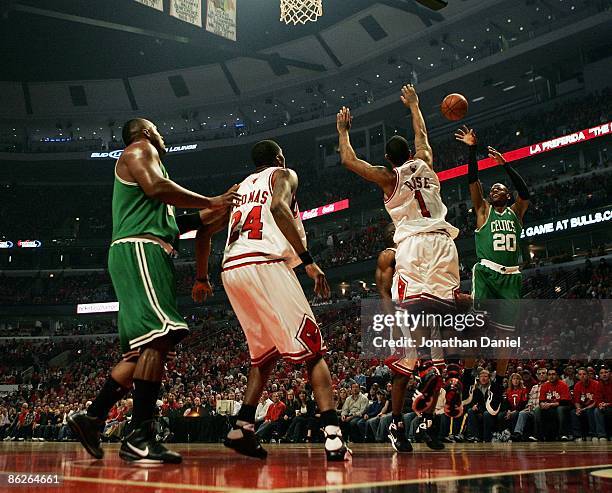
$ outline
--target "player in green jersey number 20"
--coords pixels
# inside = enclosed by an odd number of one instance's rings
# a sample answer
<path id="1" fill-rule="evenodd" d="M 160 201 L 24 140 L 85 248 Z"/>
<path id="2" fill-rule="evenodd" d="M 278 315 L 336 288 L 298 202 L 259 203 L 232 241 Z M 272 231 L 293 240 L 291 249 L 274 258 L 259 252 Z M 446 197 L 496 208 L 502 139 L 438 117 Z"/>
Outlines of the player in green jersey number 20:
<path id="1" fill-rule="evenodd" d="M 477 262 L 473 269 L 472 290 L 475 305 L 488 310 L 494 326 L 502 330 L 513 330 L 517 306 L 512 302 L 505 302 L 482 303 L 486 300 L 512 300 L 520 298 L 522 276 L 519 269 L 520 257 L 519 244 L 523 218 L 529 204 L 530 195 L 526 183 L 514 168 L 505 159 L 503 155 L 492 147 L 488 147 L 488 156 L 496 161 L 505 170 L 517 191 L 517 198 L 509 208 L 508 203 L 512 197 L 507 187 L 501 183 L 492 184 L 487 201 L 484 196 L 482 185 L 478 177 L 478 167 L 476 155 L 477 139 L 475 131 L 464 126 L 456 132 L 455 139 L 469 146 L 468 177 L 469 188 L 476 218 L 476 229 L 475 234 Z M 503 374 L 504 360 L 498 362 L 498 373 Z"/>

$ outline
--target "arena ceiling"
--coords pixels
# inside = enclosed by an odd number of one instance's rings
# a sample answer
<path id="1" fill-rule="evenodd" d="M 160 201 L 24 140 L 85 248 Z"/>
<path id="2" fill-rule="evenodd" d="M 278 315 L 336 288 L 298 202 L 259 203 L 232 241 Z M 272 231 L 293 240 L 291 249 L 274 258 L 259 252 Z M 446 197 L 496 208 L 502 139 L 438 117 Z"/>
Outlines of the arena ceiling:
<path id="1" fill-rule="evenodd" d="M 260 52 L 305 36 L 312 36 L 375 4 L 385 4 L 398 11 L 413 14 L 424 28 L 442 20 L 473 0 L 455 0 L 455 4 L 440 12 L 429 10 L 413 0 L 324 0 L 324 16 L 317 22 L 299 26 L 288 26 L 279 21 L 279 0 L 237 0 L 237 42 L 229 41 L 131 0 L 84 1 L 80 0 L 0 0 L 0 55 L 3 62 L 0 80 L 29 81 L 78 80 L 120 78 L 220 62 L 239 57 L 267 57 Z M 304 63 L 297 55 L 293 61 Z"/>

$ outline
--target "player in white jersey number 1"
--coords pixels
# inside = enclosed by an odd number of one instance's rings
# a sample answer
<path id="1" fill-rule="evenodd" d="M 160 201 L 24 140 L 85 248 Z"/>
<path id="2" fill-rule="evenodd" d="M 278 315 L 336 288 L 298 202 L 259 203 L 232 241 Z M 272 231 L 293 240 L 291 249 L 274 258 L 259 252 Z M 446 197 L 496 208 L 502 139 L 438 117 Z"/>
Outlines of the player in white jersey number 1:
<path id="1" fill-rule="evenodd" d="M 447 209 L 441 199 L 439 179 L 433 169 L 433 157 L 424 120 L 419 107 L 419 100 L 413 85 L 405 85 L 401 91 L 401 101 L 410 110 L 415 139 L 415 153 L 411 153 L 407 140 L 400 136 L 394 136 L 386 143 L 385 157 L 392 167 L 374 166 L 358 158 L 350 143 L 349 132 L 352 122 L 349 108 L 343 107 L 337 115 L 337 128 L 339 135 L 339 150 L 343 166 L 365 179 L 378 185 L 384 193 L 385 206 L 396 228 L 394 239 L 397 246 L 395 271 L 392 290 L 393 301 L 400 303 L 419 300 L 435 300 L 442 306 L 453 306 L 455 293 L 459 287 L 459 265 L 457 251 L 453 240 L 459 231 L 445 220 Z M 444 365 L 444 356 L 440 349 L 433 349 L 431 354 L 417 362 L 416 351 L 390 357 L 386 362 L 393 372 L 392 405 L 393 420 L 389 432 L 392 444 L 396 451 L 408 453 L 411 449 L 404 432 L 401 414 L 408 377 L 417 369 L 421 380 L 420 390 L 422 395 L 413 407 L 423 418 L 423 439 L 431 448 L 439 449 L 444 447 L 426 431 L 442 383 L 437 367 Z"/>
<path id="2" fill-rule="evenodd" d="M 222 268 L 222 280 L 229 299 L 247 339 L 251 360 L 246 393 L 235 424 L 225 440 L 225 445 L 243 454 L 264 459 L 267 454 L 260 444 L 254 429 L 256 407 L 271 371 L 280 357 L 292 363 L 305 363 L 319 410 L 321 424 L 326 437 L 325 449 L 328 460 L 344 460 L 349 458 L 351 453 L 344 443 L 333 402 L 330 373 L 323 356 L 326 349 L 313 313 L 295 274 L 293 268 L 303 262 L 307 273 L 315 282 L 315 293 L 325 298 L 329 296 L 329 287 L 324 274 L 314 262 L 306 247 L 306 237 L 295 198 L 299 179 L 295 172 L 286 168 L 282 150 L 275 141 L 268 140 L 257 143 L 251 150 L 255 171 L 240 184 L 238 190 L 241 200 L 231 211 L 228 233 Z"/>

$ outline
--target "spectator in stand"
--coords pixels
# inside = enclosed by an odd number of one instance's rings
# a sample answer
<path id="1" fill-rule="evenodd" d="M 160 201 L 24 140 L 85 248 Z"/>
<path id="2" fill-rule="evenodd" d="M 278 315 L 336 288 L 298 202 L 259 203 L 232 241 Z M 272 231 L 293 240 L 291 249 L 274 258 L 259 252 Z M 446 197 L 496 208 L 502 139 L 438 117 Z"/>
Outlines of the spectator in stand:
<path id="1" fill-rule="evenodd" d="M 574 365 L 568 364 L 565 368 L 563 372 L 563 378 L 561 379 L 571 390 L 574 386 L 577 381 L 576 371 Z"/>
<path id="2" fill-rule="evenodd" d="M 571 412 L 573 435 L 576 441 L 595 440 L 607 440 L 606 434 L 604 417 L 599 408 L 599 404 L 602 400 L 600 383 L 592 379 L 586 368 L 579 368 L 577 372 L 579 381 L 575 384 L 573 394 L 573 400 L 574 408 Z"/>
<path id="3" fill-rule="evenodd" d="M 599 380 L 601 387 L 601 400 L 598 407 L 603 416 L 606 432 L 606 436 L 608 437 L 612 436 L 612 380 L 610 377 L 610 368 L 607 366 L 601 366 L 599 373 Z"/>
<path id="4" fill-rule="evenodd" d="M 338 415 L 341 415 L 342 410 L 345 402 L 347 398 L 347 393 L 346 389 L 342 387 L 338 391 L 338 397 L 336 409 Z"/>
<path id="5" fill-rule="evenodd" d="M 479 441 L 491 442 L 493 433 L 496 431 L 496 416 L 492 414 L 487 410 L 486 403 L 489 398 L 502 394 L 502 385 L 499 378 L 495 378 L 494 382 L 491 382 L 491 378 L 489 370 L 485 369 L 480 369 L 477 373 L 477 378 L 474 384 L 474 388 L 471 401 L 468 406 L 467 417 L 467 440 L 471 442 L 481 442 Z"/>
<path id="6" fill-rule="evenodd" d="M 499 421 L 503 430 L 509 430 L 512 432 L 515 428 L 518 420 L 519 414 L 526 406 L 528 398 L 527 390 L 523 382 L 523 379 L 519 373 L 512 373 L 510 377 L 508 385 L 502 405 L 502 409 L 499 415 Z"/>
<path id="7" fill-rule="evenodd" d="M 540 389 L 540 419 L 543 426 L 542 433 L 545 438 L 555 440 L 568 441 L 570 436 L 569 427 L 569 418 L 570 406 L 572 399 L 569 388 L 564 382 L 560 380 L 556 369 L 550 368 L 547 372 L 548 381 L 543 384 Z"/>
<path id="8" fill-rule="evenodd" d="M 365 413 L 360 419 L 358 419 L 356 424 L 358 431 L 357 437 L 364 442 L 373 441 L 374 437 L 369 436 L 368 432 L 371 428 L 369 425 L 370 420 L 378 418 L 379 420 L 381 416 L 386 413 L 388 409 L 387 396 L 385 390 L 376 390 L 376 399 L 370 404 Z"/>
<path id="9" fill-rule="evenodd" d="M 313 400 L 309 398 L 307 392 L 303 390 L 299 392 L 297 402 L 297 407 L 295 410 L 295 416 L 290 424 L 286 434 L 286 439 L 292 443 L 299 443 L 305 439 L 309 442 L 312 441 L 313 431 L 313 423 L 315 416 L 315 404 Z"/>
<path id="10" fill-rule="evenodd" d="M 357 427 L 357 423 L 365 413 L 369 403 L 367 396 L 361 393 L 360 386 L 356 383 L 351 384 L 351 393 L 346 399 L 342 408 L 340 422 L 343 436 L 352 441 L 359 441 L 359 431 Z"/>
<path id="11" fill-rule="evenodd" d="M 300 407 L 299 400 L 295 398 L 295 394 L 293 390 L 289 390 L 286 392 L 286 396 L 285 403 L 286 407 L 285 411 L 283 415 L 283 421 L 278 430 L 279 435 L 286 439 L 287 432 L 290 425 L 296 417 L 296 414 Z"/>
<path id="12" fill-rule="evenodd" d="M 519 411 L 518 416 L 512 437 L 512 441 L 523 441 L 525 437 L 525 430 L 530 423 L 533 431 L 527 435 L 529 441 L 538 441 L 540 418 L 540 395 L 541 387 L 547 380 L 547 370 L 544 366 L 536 369 L 537 383 L 533 385 L 529 391 L 527 404 L 523 410 Z"/>
<path id="13" fill-rule="evenodd" d="M 286 409 L 285 403 L 280 400 L 279 392 L 272 392 L 272 403 L 268 408 L 264 421 L 258 429 L 256 433 L 262 441 L 268 441 L 271 437 L 274 441 L 276 437 L 280 437 L 282 426 L 284 422 L 284 416 Z"/>
<path id="14" fill-rule="evenodd" d="M 255 428 L 256 430 L 264 423 L 269 408 L 273 403 L 271 399 L 269 398 L 269 394 L 267 390 L 264 390 L 260 398 L 259 403 L 256 409 L 255 422 Z"/>

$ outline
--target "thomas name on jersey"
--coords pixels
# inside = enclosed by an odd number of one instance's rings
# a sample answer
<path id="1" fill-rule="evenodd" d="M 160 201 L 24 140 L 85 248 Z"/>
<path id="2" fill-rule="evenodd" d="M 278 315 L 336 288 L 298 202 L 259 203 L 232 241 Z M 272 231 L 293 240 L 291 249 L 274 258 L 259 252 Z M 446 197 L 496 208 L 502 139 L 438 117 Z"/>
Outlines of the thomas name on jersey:
<path id="1" fill-rule="evenodd" d="M 239 206 L 244 205 L 248 203 L 258 203 L 264 205 L 267 201 L 270 194 L 267 190 L 257 190 L 255 191 L 251 191 L 248 195 L 246 194 L 242 195 Z"/>

